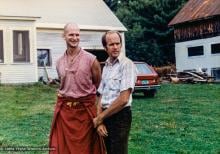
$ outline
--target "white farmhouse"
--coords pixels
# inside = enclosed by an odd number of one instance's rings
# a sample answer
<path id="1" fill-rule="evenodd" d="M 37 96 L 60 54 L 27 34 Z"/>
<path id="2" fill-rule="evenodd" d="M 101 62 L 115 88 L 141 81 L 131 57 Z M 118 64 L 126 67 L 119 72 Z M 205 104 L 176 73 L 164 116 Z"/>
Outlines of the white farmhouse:
<path id="1" fill-rule="evenodd" d="M 215 80 L 220 80 L 220 0 L 189 0 L 185 5 L 179 12 L 172 20 L 168 25 L 174 27 L 175 47 L 176 63 L 177 71 L 205 69 L 209 75 L 211 75 L 217 79 Z"/>
<path id="2" fill-rule="evenodd" d="M 0 83 L 30 83 L 37 82 L 41 76 L 46 77 L 45 66 L 49 76 L 53 79 L 57 77 L 55 66 L 56 60 L 65 52 L 65 43 L 62 37 L 63 28 L 66 23 L 73 22 L 78 23 L 81 30 L 81 47 L 95 54 L 100 61 L 106 60 L 106 55 L 101 44 L 101 37 L 104 32 L 108 30 L 116 30 L 120 31 L 123 37 L 123 43 L 124 45 L 124 32 L 127 30 L 102 0 L 0 0 Z M 125 47 L 123 46 L 123 51 L 125 51 Z"/>

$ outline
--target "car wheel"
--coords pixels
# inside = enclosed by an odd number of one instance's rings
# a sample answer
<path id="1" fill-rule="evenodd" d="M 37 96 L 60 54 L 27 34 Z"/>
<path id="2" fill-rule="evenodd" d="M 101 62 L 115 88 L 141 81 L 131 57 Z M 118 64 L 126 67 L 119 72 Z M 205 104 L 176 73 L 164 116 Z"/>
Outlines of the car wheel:
<path id="1" fill-rule="evenodd" d="M 148 91 L 144 91 L 144 96 L 150 98 L 154 97 L 156 92 L 156 90 L 150 90 Z"/>

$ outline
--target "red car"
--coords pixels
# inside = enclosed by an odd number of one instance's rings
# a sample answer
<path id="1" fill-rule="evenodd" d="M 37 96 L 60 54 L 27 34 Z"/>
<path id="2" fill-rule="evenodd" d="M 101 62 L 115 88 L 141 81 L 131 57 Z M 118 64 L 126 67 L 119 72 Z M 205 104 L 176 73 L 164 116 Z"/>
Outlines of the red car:
<path id="1" fill-rule="evenodd" d="M 137 80 L 135 84 L 134 93 L 136 93 L 143 92 L 144 96 L 149 97 L 154 97 L 156 92 L 159 87 L 160 89 L 159 81 L 158 83 L 159 79 L 158 75 L 154 69 L 146 63 L 144 62 L 134 62 L 137 68 Z M 100 63 L 102 70 L 106 62 L 100 62 Z"/>
<path id="2" fill-rule="evenodd" d="M 135 84 L 135 86 L 134 93 L 141 92 L 143 92 L 145 97 L 154 97 L 158 89 L 159 88 L 160 88 L 159 82 L 159 78 L 158 75 L 154 69 L 146 63 L 144 62 L 134 62 L 135 66 L 136 64 L 138 74 L 137 75 L 137 80 Z"/>

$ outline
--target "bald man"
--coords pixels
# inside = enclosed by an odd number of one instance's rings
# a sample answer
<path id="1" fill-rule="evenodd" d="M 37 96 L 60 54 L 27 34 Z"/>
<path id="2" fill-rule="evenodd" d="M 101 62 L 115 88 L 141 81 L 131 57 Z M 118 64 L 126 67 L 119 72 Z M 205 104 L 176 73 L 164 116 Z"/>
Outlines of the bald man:
<path id="1" fill-rule="evenodd" d="M 95 103 L 96 99 L 96 90 L 99 85 L 101 77 L 101 72 L 100 65 L 95 56 L 82 49 L 79 45 L 80 39 L 80 30 L 77 24 L 73 23 L 69 23 L 65 25 L 64 30 L 63 37 L 66 43 L 67 48 L 63 55 L 59 58 L 56 64 L 57 71 L 60 81 L 60 86 L 57 93 L 57 101 L 55 109 L 54 116 L 52 124 L 49 145 L 50 149 L 50 154 L 106 154 L 103 139 L 98 134 L 94 128 L 93 121 L 92 119 L 95 117 L 97 112 Z"/>

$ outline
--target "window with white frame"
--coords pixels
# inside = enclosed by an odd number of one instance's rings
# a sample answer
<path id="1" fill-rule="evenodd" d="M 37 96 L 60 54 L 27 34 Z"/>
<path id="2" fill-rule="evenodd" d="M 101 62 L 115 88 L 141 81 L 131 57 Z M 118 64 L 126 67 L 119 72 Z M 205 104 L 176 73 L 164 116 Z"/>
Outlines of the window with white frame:
<path id="1" fill-rule="evenodd" d="M 216 43 L 218 44 L 211 44 L 211 53 L 214 54 L 220 54 L 220 43 Z"/>
<path id="2" fill-rule="evenodd" d="M 15 62 L 19 62 L 17 63 L 22 62 L 22 63 L 25 62 L 30 62 L 30 46 L 29 35 L 29 31 L 14 30 L 13 33 L 13 61 Z"/>
<path id="3" fill-rule="evenodd" d="M 3 63 L 4 61 L 4 52 L 3 39 L 3 32 L 4 31 L 0 30 L 0 63 Z"/>
<path id="4" fill-rule="evenodd" d="M 50 66 L 52 65 L 51 56 L 50 49 L 37 49 L 38 64 L 39 67 Z"/>
<path id="5" fill-rule="evenodd" d="M 190 57 L 195 56 L 199 56 L 204 55 L 204 47 L 202 46 L 196 46 L 194 47 L 188 47 L 188 56 Z"/>
<path id="6" fill-rule="evenodd" d="M 220 67 L 216 68 L 212 68 L 211 71 L 211 76 L 215 78 L 215 80 L 220 80 Z"/>

